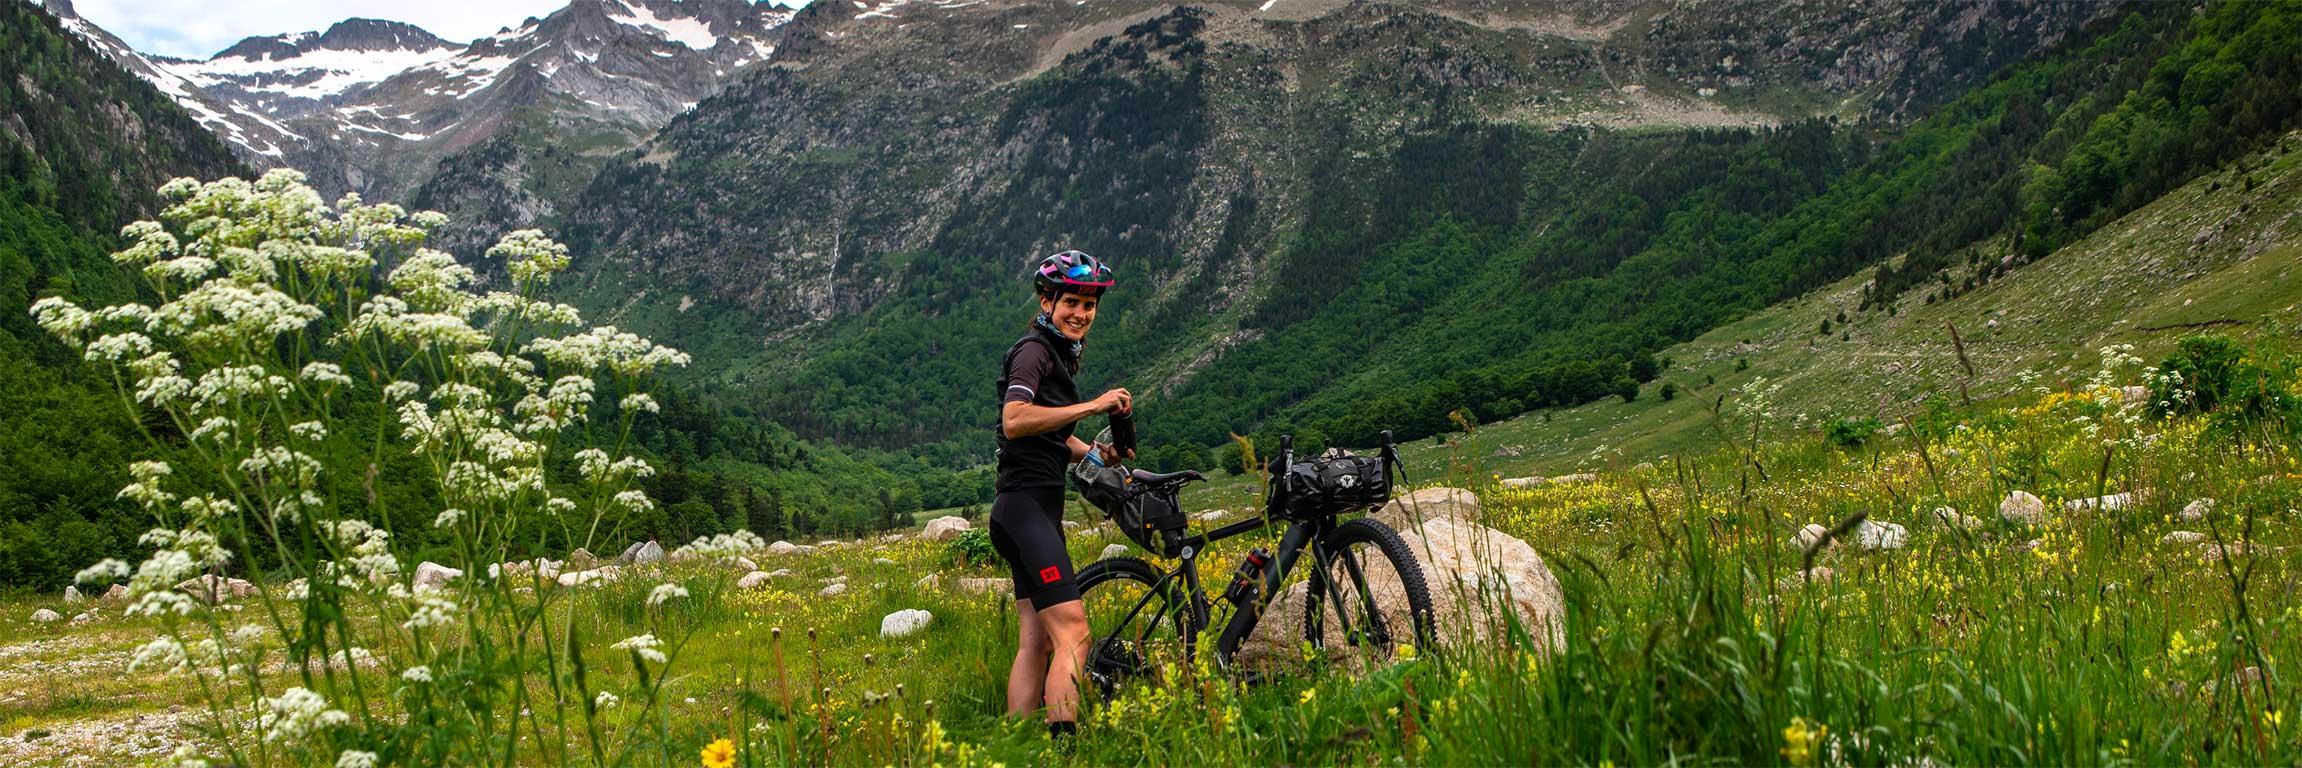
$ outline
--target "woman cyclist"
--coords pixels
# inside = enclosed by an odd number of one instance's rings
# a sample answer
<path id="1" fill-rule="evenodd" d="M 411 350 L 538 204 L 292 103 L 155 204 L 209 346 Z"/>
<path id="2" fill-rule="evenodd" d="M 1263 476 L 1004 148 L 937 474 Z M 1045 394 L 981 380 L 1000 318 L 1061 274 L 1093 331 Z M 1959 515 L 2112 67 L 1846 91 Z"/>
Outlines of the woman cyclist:
<path id="1" fill-rule="evenodd" d="M 1074 381 L 1084 340 L 1095 320 L 1100 296 L 1114 283 L 1110 271 L 1093 257 L 1078 251 L 1066 251 L 1042 259 L 1034 271 L 1039 310 L 1025 335 L 1007 351 L 999 378 L 1001 418 L 997 432 L 998 463 L 989 534 L 994 547 L 1010 566 L 1019 618 L 1019 645 L 1007 684 L 1009 715 L 1023 715 L 1043 707 L 1052 737 L 1075 734 L 1078 703 L 1077 683 L 1088 647 L 1088 627 L 1062 527 L 1065 466 L 1083 460 L 1091 448 L 1100 448 L 1099 456 L 1112 456 L 1109 446 L 1091 446 L 1073 435 L 1075 422 L 1094 414 L 1129 414 L 1132 395 L 1125 389 L 1111 389 L 1093 400 L 1081 401 Z"/>

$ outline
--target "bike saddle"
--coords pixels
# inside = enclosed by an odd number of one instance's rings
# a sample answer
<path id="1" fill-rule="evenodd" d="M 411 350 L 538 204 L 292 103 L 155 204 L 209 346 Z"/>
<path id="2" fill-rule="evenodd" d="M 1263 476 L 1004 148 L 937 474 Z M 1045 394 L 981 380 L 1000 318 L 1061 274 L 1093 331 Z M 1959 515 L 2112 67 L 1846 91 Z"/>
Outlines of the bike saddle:
<path id="1" fill-rule="evenodd" d="M 1197 471 L 1187 470 L 1169 473 L 1154 473 L 1138 469 L 1134 469 L 1130 475 L 1136 482 L 1146 484 L 1161 484 L 1179 480 L 1196 481 L 1201 481 L 1205 479 L 1203 475 Z"/>

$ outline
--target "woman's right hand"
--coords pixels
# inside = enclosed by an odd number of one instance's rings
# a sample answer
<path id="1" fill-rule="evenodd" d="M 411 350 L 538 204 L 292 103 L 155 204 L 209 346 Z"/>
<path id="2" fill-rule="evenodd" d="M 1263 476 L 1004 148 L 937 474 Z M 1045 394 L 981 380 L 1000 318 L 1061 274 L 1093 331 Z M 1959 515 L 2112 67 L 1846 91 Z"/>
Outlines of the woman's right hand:
<path id="1" fill-rule="evenodd" d="M 1096 412 L 1108 414 L 1113 413 L 1126 414 L 1131 412 L 1132 404 L 1132 397 L 1128 390 L 1120 387 L 1106 392 L 1095 400 Z"/>

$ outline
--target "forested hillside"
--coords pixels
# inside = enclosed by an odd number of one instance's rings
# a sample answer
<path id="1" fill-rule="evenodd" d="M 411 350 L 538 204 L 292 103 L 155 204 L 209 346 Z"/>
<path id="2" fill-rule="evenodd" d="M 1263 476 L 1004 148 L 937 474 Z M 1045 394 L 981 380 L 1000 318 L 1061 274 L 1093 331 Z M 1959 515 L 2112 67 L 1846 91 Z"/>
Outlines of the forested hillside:
<path id="1" fill-rule="evenodd" d="M 131 455 L 135 425 L 107 383 L 82 366 L 77 354 L 34 326 L 27 308 L 39 296 L 65 294 L 116 303 L 143 295 L 132 276 L 109 260 L 120 224 L 156 212 L 158 186 L 176 175 L 219 176 L 245 172 L 227 149 L 167 98 L 62 30 L 50 15 L 25 3 L 0 3 L 0 414 L 0 539 L 0 584 L 55 583 L 97 558 L 122 551 L 150 522 L 114 501 Z"/>
<path id="2" fill-rule="evenodd" d="M 813 12 L 793 22 L 795 60 L 754 74 L 600 173 L 570 223 L 593 278 L 582 303 L 706 353 L 709 387 L 811 436 L 896 448 L 959 466 L 987 459 L 985 369 L 1030 314 L 1020 266 L 1038 251 L 1075 246 L 1110 258 L 1123 276 L 1088 352 L 1088 387 L 1126 385 L 1143 392 L 1154 465 L 1205 465 L 1230 433 L 1301 433 L 1315 443 L 1367 444 L 1379 428 L 1419 437 L 1447 428 L 1456 409 L 1483 420 L 1637 393 L 1669 364 L 1657 351 L 1751 312 L 1900 256 L 1875 287 L 1881 300 L 1925 282 L 1952 292 L 2047 252 L 2294 124 L 2293 4 L 1879 6 L 1870 20 L 1802 4 L 1767 15 L 1737 4 L 1698 20 L 1650 9 L 1622 17 L 1576 5 L 1535 34 L 1459 9 L 1369 3 L 1294 22 L 1245 19 L 1223 4 L 1098 21 L 1111 35 L 1020 71 L 1002 28 L 1044 17 L 943 18 L 910 26 L 877 48 L 850 42 L 855 27 Z M 1877 19 L 1891 18 L 1927 41 L 1895 72 L 1797 53 L 1877 44 Z M 1714 39 L 1715 65 L 1688 57 Z M 931 43 L 940 57 L 899 58 Z"/>

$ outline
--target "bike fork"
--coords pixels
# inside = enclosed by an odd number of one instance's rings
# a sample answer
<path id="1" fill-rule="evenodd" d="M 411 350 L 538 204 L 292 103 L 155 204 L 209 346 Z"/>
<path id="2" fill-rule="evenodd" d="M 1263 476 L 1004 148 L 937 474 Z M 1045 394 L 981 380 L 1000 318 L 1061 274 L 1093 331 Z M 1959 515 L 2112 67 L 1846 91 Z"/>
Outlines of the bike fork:
<path id="1" fill-rule="evenodd" d="M 1294 523 L 1283 535 L 1276 558 L 1264 575 L 1262 588 L 1252 603 L 1233 614 L 1218 640 L 1217 649 L 1221 659 L 1227 663 L 1247 636 L 1259 622 L 1270 602 L 1274 600 L 1284 577 L 1317 534 L 1313 527 L 1304 523 Z"/>

